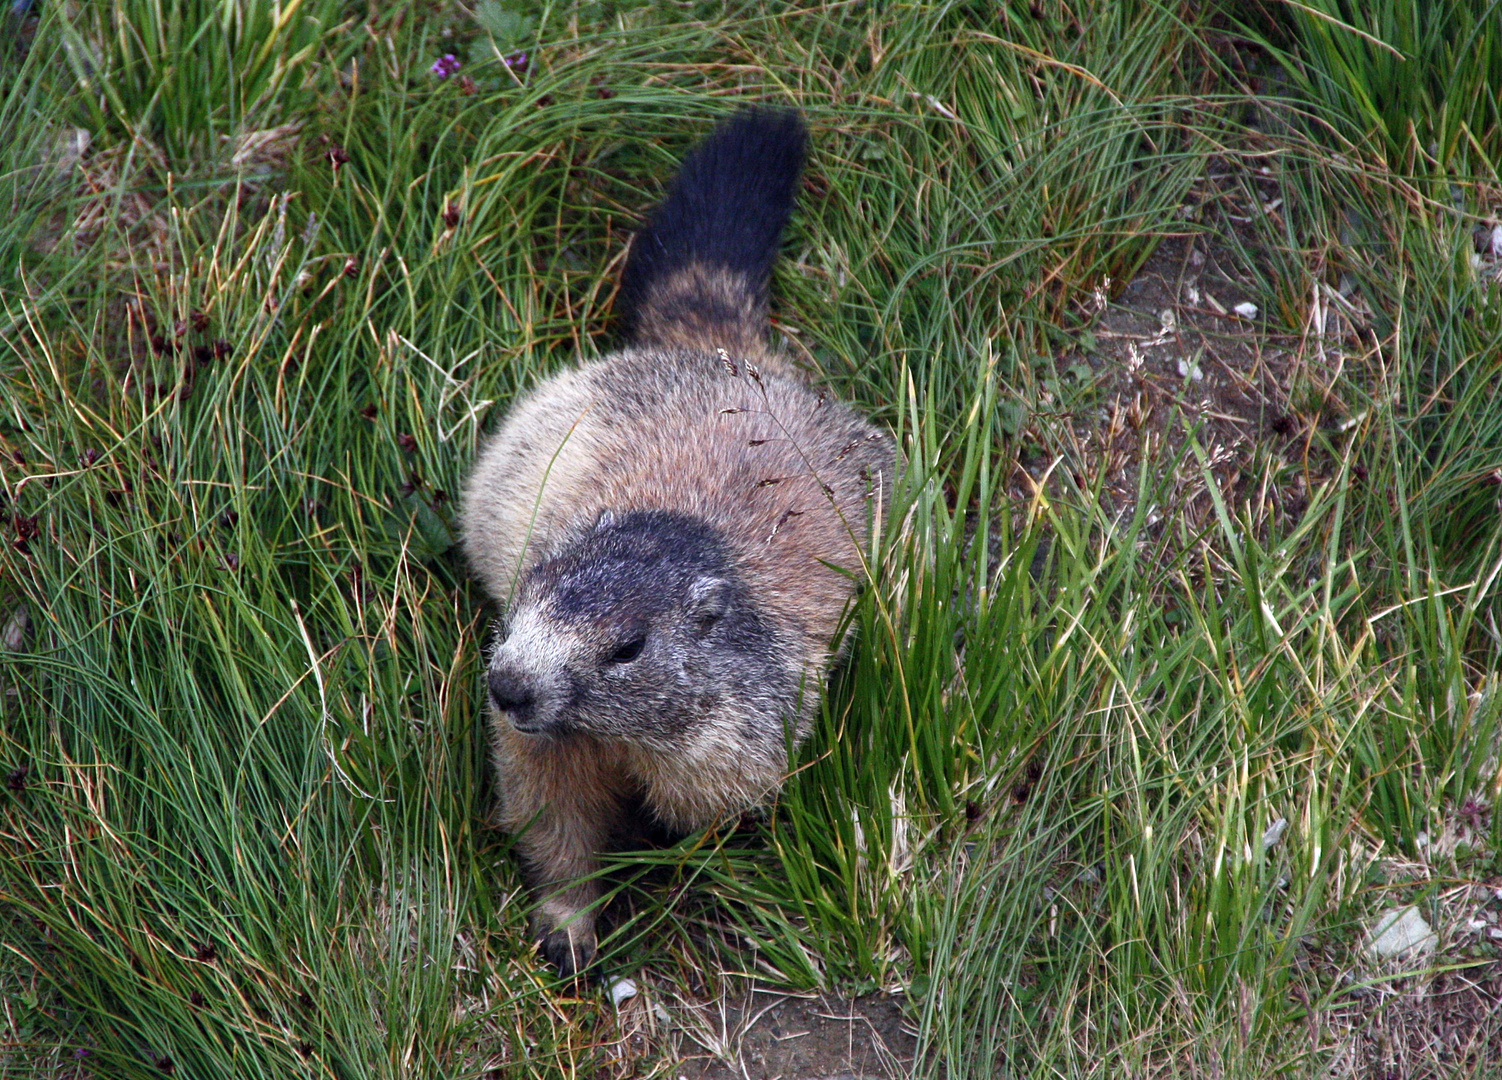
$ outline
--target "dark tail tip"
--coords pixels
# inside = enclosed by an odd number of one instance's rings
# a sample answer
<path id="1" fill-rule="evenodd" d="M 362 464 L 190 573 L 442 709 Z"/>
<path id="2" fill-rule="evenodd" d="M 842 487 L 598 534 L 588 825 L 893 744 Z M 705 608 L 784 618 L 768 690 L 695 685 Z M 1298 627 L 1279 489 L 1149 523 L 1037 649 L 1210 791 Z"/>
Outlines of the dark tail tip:
<path id="1" fill-rule="evenodd" d="M 623 275 L 620 301 L 627 338 L 683 339 L 685 327 L 657 325 L 675 319 L 676 310 L 692 311 L 692 296 L 668 303 L 653 303 L 685 271 L 695 270 L 699 278 L 716 282 L 715 297 L 704 297 L 709 309 L 725 309 L 726 330 L 753 331 L 745 322 L 765 319 L 767 287 L 785 227 L 793 208 L 806 150 L 806 129 L 797 111 L 752 107 L 724 122 L 686 157 L 669 192 L 634 241 Z M 713 313 L 701 305 L 693 321 L 701 326 L 713 320 Z M 726 305 L 725 286 L 737 293 L 734 304 Z"/>

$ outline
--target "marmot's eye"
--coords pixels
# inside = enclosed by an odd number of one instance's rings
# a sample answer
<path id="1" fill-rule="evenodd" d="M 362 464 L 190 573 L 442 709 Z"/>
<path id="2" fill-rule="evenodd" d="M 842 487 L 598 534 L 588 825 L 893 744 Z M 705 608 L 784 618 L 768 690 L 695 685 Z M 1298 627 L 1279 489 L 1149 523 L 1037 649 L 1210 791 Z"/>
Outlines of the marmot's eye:
<path id="1" fill-rule="evenodd" d="M 633 660 L 641 653 L 646 641 L 645 635 L 626 641 L 610 656 L 609 661 L 613 663 L 628 663 Z"/>

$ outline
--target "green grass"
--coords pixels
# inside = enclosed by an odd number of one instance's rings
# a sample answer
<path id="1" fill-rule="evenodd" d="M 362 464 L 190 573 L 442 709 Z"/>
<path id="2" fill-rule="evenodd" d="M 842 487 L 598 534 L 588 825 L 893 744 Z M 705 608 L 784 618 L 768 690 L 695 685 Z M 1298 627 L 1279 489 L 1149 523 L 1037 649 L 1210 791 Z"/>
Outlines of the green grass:
<path id="1" fill-rule="evenodd" d="M 1394 978 L 1362 960 L 1363 928 L 1375 910 L 1417 901 L 1442 924 L 1448 896 L 1502 873 L 1497 612 L 1498 288 L 1491 263 L 1471 259 L 1471 227 L 1497 210 L 1495 116 L 1444 114 L 1432 90 L 1400 83 L 1419 132 L 1470 132 L 1439 183 L 1390 144 L 1365 155 L 1331 42 L 1303 13 L 1257 27 L 1283 44 L 1285 101 L 1242 85 L 1221 28 L 1247 12 L 1173 4 L 496 5 L 168 4 L 115 0 L 6 25 L 0 85 L 0 627 L 0 1076 L 286 1076 L 677 1075 L 667 1032 L 635 1045 L 598 989 L 560 986 L 532 956 L 520 877 L 488 814 L 479 657 L 489 616 L 454 547 L 454 502 L 485 425 L 539 376 L 606 347 L 620 252 L 685 148 L 738 103 L 793 100 L 814 131 L 807 185 L 774 286 L 777 332 L 818 377 L 893 428 L 908 463 L 818 727 L 766 819 L 614 859 L 605 969 L 638 977 L 655 1001 L 730 992 L 745 971 L 782 986 L 901 991 L 920 1045 L 916 1073 L 937 1076 L 1309 1076 L 1356 1055 L 1351 983 Z M 1130 513 L 1103 511 L 1099 475 L 1040 404 L 1037 373 L 1087 324 L 1086 299 L 1131 277 L 1162 239 L 1198 229 L 1179 209 L 1208 169 L 1250 163 L 1240 174 L 1264 211 L 1217 241 L 1243 247 L 1265 310 L 1297 334 L 1328 292 L 1360 299 L 1361 324 L 1299 337 L 1295 408 L 1351 423 L 1310 422 L 1302 465 L 1265 449 L 1260 471 L 1305 470 L 1308 506 L 1275 532 L 1243 491 L 1220 491 L 1194 434 L 1143 461 Z M 1182 477 L 1201 477 L 1215 502 L 1203 529 L 1172 513 Z M 1443 963 L 1494 973 L 1498 957 L 1445 925 Z M 1462 60 L 1444 70 L 1455 85 L 1496 85 Z M 58 151 L 80 126 L 92 141 L 75 165 Z M 464 65 L 446 81 L 429 69 L 446 52 Z"/>
<path id="2" fill-rule="evenodd" d="M 136 140 L 181 173 L 206 165 L 243 164 L 254 159 L 266 136 L 281 137 L 280 129 L 302 123 L 302 115 L 317 105 L 312 89 L 320 67 L 337 67 L 348 58 L 359 35 L 349 35 L 355 21 L 336 0 L 301 0 L 272 4 L 215 3 L 208 0 L 175 0 L 150 4 L 122 0 L 50 12 L 46 46 L 61 45 L 60 89 L 77 88 L 69 97 L 77 121 L 126 142 Z"/>
<path id="3" fill-rule="evenodd" d="M 1289 47 L 1274 50 L 1288 79 L 1318 108 L 1317 128 L 1340 148 L 1367 143 L 1391 169 L 1404 173 L 1470 176 L 1494 170 L 1502 139 L 1502 54 L 1495 27 L 1502 8 L 1495 0 L 1467 0 L 1435 6 L 1411 0 L 1382 0 L 1374 4 L 1318 0 L 1278 6 L 1278 20 L 1248 27 L 1254 37 L 1284 41 Z"/>
<path id="4" fill-rule="evenodd" d="M 1265 102 L 1260 126 L 1286 132 L 1275 140 L 1283 157 L 1275 176 L 1281 212 L 1256 220 L 1262 250 L 1279 268 L 1263 285 L 1284 320 L 1317 338 L 1327 366 L 1342 371 L 1341 386 L 1313 386 L 1320 404 L 1362 420 L 1355 436 L 1366 471 L 1376 473 L 1363 501 L 1379 558 L 1391 566 L 1393 594 L 1413 595 L 1427 567 L 1458 582 L 1487 574 L 1496 516 L 1493 470 L 1502 458 L 1502 408 L 1496 397 L 1502 327 L 1490 230 L 1502 205 L 1497 168 L 1502 152 L 1502 41 L 1496 30 L 1500 9 L 1486 0 L 1435 7 L 1397 1 L 1373 5 L 1286 5 L 1288 50 L 1272 48 L 1299 99 Z"/>

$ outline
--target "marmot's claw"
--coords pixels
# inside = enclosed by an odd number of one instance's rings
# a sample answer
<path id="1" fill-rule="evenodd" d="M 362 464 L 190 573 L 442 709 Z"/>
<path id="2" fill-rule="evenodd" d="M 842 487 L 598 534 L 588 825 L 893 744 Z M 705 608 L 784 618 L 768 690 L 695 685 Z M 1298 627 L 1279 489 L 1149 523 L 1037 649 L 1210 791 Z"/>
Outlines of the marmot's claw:
<path id="1" fill-rule="evenodd" d="M 566 979 L 575 977 L 585 972 L 595 959 L 596 951 L 596 941 L 593 933 L 582 934 L 576 939 L 570 936 L 568 928 L 560 928 L 546 934 L 538 944 L 545 959 L 557 968 L 561 977 Z"/>

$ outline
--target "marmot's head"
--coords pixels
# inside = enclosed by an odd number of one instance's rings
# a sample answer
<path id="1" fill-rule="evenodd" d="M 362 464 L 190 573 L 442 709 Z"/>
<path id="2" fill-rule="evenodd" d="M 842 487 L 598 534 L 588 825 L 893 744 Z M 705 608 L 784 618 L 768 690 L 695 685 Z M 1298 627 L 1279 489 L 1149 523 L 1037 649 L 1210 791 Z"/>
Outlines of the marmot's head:
<path id="1" fill-rule="evenodd" d="M 779 656 L 774 631 L 737 574 L 730 551 L 711 526 L 691 516 L 665 511 L 609 513 L 560 553 L 524 573 L 489 664 L 488 683 L 493 706 L 520 732 L 555 738 L 577 733 L 631 741 L 669 752 L 689 749 L 715 728 L 737 741 L 781 740 L 785 715 L 797 711 L 797 682 Z"/>

